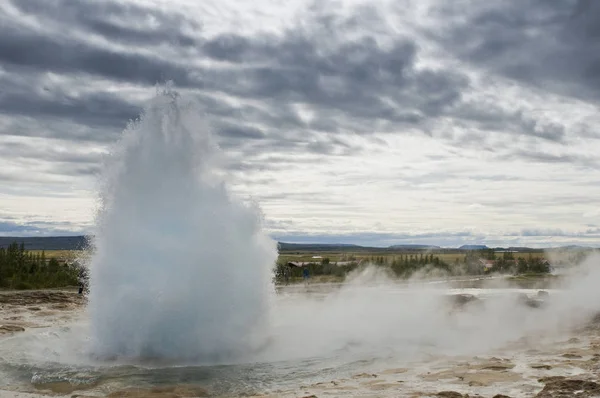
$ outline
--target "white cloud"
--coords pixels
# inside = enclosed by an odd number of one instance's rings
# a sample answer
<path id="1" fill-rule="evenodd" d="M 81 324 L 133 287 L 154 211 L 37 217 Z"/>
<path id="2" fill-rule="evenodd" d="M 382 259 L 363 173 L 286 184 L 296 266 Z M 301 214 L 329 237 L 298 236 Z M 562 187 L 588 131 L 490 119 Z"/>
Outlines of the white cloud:
<path id="1" fill-rule="evenodd" d="M 277 237 L 301 240 L 303 236 L 379 244 L 408 242 L 451 245 L 486 242 L 538 245 L 575 242 L 600 245 L 598 234 L 586 233 L 587 224 L 600 224 L 597 208 L 600 140 L 599 97 L 592 94 L 599 75 L 586 52 L 597 47 L 583 30 L 571 29 L 576 2 L 561 5 L 539 4 L 539 0 L 528 0 L 519 5 L 463 2 L 460 11 L 442 0 L 390 2 L 342 1 L 330 6 L 304 1 L 210 2 L 179 0 L 178 4 L 149 1 L 82 3 L 68 13 L 57 13 L 39 0 L 13 1 L 0 6 L 5 12 L 0 21 L 0 155 L 3 161 L 0 171 L 0 221 L 29 225 L 38 221 L 77 231 L 88 230 L 93 216 L 95 178 L 103 151 L 154 92 L 154 81 L 172 78 L 183 94 L 194 97 L 230 159 L 228 166 L 235 192 L 258 200 L 267 218 L 267 227 Z M 543 63 L 555 50 L 571 57 L 572 66 L 561 68 Z M 520 11 L 542 5 L 547 20 L 520 18 Z M 545 39 L 544 29 L 557 34 L 555 44 Z M 478 32 L 478 37 L 464 36 L 470 26 Z M 506 54 L 502 62 L 490 63 L 499 54 Z M 545 83 L 561 77 L 563 85 Z"/>

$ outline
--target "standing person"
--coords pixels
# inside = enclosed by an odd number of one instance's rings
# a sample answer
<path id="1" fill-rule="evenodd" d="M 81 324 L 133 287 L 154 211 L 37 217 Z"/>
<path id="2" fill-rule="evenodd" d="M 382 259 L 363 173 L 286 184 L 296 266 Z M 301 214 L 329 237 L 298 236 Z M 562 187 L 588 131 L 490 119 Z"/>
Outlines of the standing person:
<path id="1" fill-rule="evenodd" d="M 305 284 L 308 284 L 308 280 L 310 276 L 308 268 L 304 268 L 303 271 L 303 276 Z"/>
<path id="2" fill-rule="evenodd" d="M 290 271 L 289 267 L 285 267 L 283 273 L 284 273 L 284 277 L 285 285 L 288 285 L 289 283 L 290 275 Z"/>

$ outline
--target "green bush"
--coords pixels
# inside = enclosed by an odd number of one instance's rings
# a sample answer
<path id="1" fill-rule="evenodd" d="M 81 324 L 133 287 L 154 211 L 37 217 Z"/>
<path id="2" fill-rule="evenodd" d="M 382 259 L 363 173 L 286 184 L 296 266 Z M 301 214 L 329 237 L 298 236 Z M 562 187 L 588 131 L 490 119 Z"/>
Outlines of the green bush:
<path id="1" fill-rule="evenodd" d="M 25 250 L 24 245 L 20 245 L 15 242 L 7 248 L 0 248 L 0 287 L 16 289 L 57 288 L 71 286 L 77 286 L 81 284 L 80 275 L 85 268 L 79 265 L 74 265 L 60 264 L 57 260 L 53 258 L 47 261 L 44 252 L 37 254 Z"/>

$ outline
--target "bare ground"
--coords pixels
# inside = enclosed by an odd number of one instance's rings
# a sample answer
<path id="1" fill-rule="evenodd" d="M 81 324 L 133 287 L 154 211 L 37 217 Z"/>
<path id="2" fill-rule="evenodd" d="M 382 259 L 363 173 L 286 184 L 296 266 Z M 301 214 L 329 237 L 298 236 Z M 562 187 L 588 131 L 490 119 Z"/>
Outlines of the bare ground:
<path id="1" fill-rule="evenodd" d="M 426 362 L 413 364 L 409 367 L 390 367 L 367 373 L 360 373 L 348 378 L 307 385 L 287 390 L 273 391 L 267 394 L 252 396 L 267 398 L 284 397 L 430 397 L 461 398 L 487 397 L 491 398 L 522 397 L 550 398 L 577 397 L 600 397 L 600 327 L 593 323 L 561 341 L 539 344 L 528 341 L 517 342 L 515 346 L 487 357 L 456 357 L 436 358 Z M 73 291 L 26 291 L 22 292 L 0 292 L 0 339 L 30 328 L 43 328 L 72 318 L 85 303 L 85 299 Z M 45 396 L 66 397 L 87 397 L 98 396 L 139 398 L 143 397 L 160 398 L 205 397 L 211 393 L 200 386 L 182 385 L 116 390 L 103 395 L 93 385 L 87 386 L 87 391 L 68 383 L 53 383 L 32 385 L 24 390 L 14 391 L 7 390 L 0 379 L 0 398 L 32 398 Z"/>

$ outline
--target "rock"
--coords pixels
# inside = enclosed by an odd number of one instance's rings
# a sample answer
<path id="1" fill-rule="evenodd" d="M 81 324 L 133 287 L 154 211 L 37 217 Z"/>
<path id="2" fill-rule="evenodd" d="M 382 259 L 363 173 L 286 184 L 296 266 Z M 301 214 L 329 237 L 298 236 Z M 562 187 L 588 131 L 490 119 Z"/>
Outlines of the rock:
<path id="1" fill-rule="evenodd" d="M 475 380 L 473 380 L 468 383 L 468 385 L 471 387 L 481 387 L 486 386 L 486 384 L 482 382 Z"/>
<path id="2" fill-rule="evenodd" d="M 85 390 L 93 387 L 97 385 L 97 382 L 92 382 L 83 384 L 71 383 L 67 381 L 54 381 L 56 382 L 33 383 L 34 387 L 38 390 L 43 391 L 50 391 L 55 394 L 61 394 L 59 395 L 70 394 L 79 390 Z"/>
<path id="3" fill-rule="evenodd" d="M 208 393 L 204 388 L 196 386 L 162 386 L 160 387 L 155 387 L 148 389 L 135 388 L 117 391 L 115 391 L 107 395 L 108 398 L 184 398 L 209 397 Z"/>
<path id="4" fill-rule="evenodd" d="M 374 378 L 379 377 L 375 374 L 374 374 L 363 373 L 359 374 L 352 376 L 353 379 L 368 378 Z"/>
<path id="5" fill-rule="evenodd" d="M 387 375 L 391 375 L 405 373 L 409 370 L 406 368 L 395 368 L 393 369 L 389 369 L 382 372 L 380 373 L 382 374 Z"/>
<path id="6" fill-rule="evenodd" d="M 591 381 L 575 379 L 555 378 L 550 379 L 542 390 L 534 398 L 564 398 L 576 396 L 580 398 L 597 397 L 600 393 L 600 384 Z"/>
<path id="7" fill-rule="evenodd" d="M 0 325 L 0 335 L 3 334 L 10 333 L 21 332 L 25 331 L 25 328 L 21 326 L 8 324 L 9 325 Z"/>
<path id="8" fill-rule="evenodd" d="M 531 308 L 541 308 L 544 303 L 544 301 L 542 300 L 530 298 L 524 293 L 519 293 L 517 297 L 517 300 L 519 304 L 527 306 Z"/>
<path id="9" fill-rule="evenodd" d="M 582 357 L 581 355 L 569 353 L 565 353 L 567 354 L 563 354 L 562 357 L 570 359 L 581 359 Z"/>
<path id="10" fill-rule="evenodd" d="M 546 384 L 547 383 L 555 381 L 567 379 L 566 378 L 565 376 L 548 376 L 550 377 L 545 377 L 538 379 L 538 382 Z"/>
<path id="11" fill-rule="evenodd" d="M 534 364 L 530 366 L 530 367 L 534 369 L 538 369 L 551 370 L 552 368 L 552 366 L 544 364 Z"/>
<path id="12" fill-rule="evenodd" d="M 16 292 L 13 291 L 9 292 L 4 292 L 0 293 L 0 303 L 18 306 L 20 307 L 28 305 L 35 305 L 53 303 L 77 303 L 79 304 L 84 302 L 83 298 L 75 293 L 71 293 L 58 291 L 34 291 Z"/>
<path id="13" fill-rule="evenodd" d="M 549 297 L 549 293 L 547 291 L 541 290 L 537 292 L 537 297 L 542 298 L 542 297 L 546 298 L 544 297 Z"/>
<path id="14" fill-rule="evenodd" d="M 509 370 L 515 367 L 515 365 L 513 364 L 508 363 L 508 364 L 493 363 L 491 364 L 485 364 L 478 368 L 484 370 L 489 370 L 500 371 Z"/>
<path id="15" fill-rule="evenodd" d="M 453 391 L 444 391 L 437 393 L 437 396 L 443 398 L 463 398 L 463 395 L 457 392 Z"/>
<path id="16" fill-rule="evenodd" d="M 497 395 L 493 396 L 493 398 L 511 398 L 511 397 L 506 395 L 500 394 L 495 394 Z"/>
<path id="17" fill-rule="evenodd" d="M 480 301 L 476 296 L 469 294 L 458 294 L 450 296 L 450 302 L 453 306 L 461 308 L 468 304 L 473 303 L 479 302 Z"/>
<path id="18" fill-rule="evenodd" d="M 566 342 L 572 344 L 576 344 L 581 343 L 581 340 L 577 338 L 574 338 L 576 337 L 570 339 Z"/>

